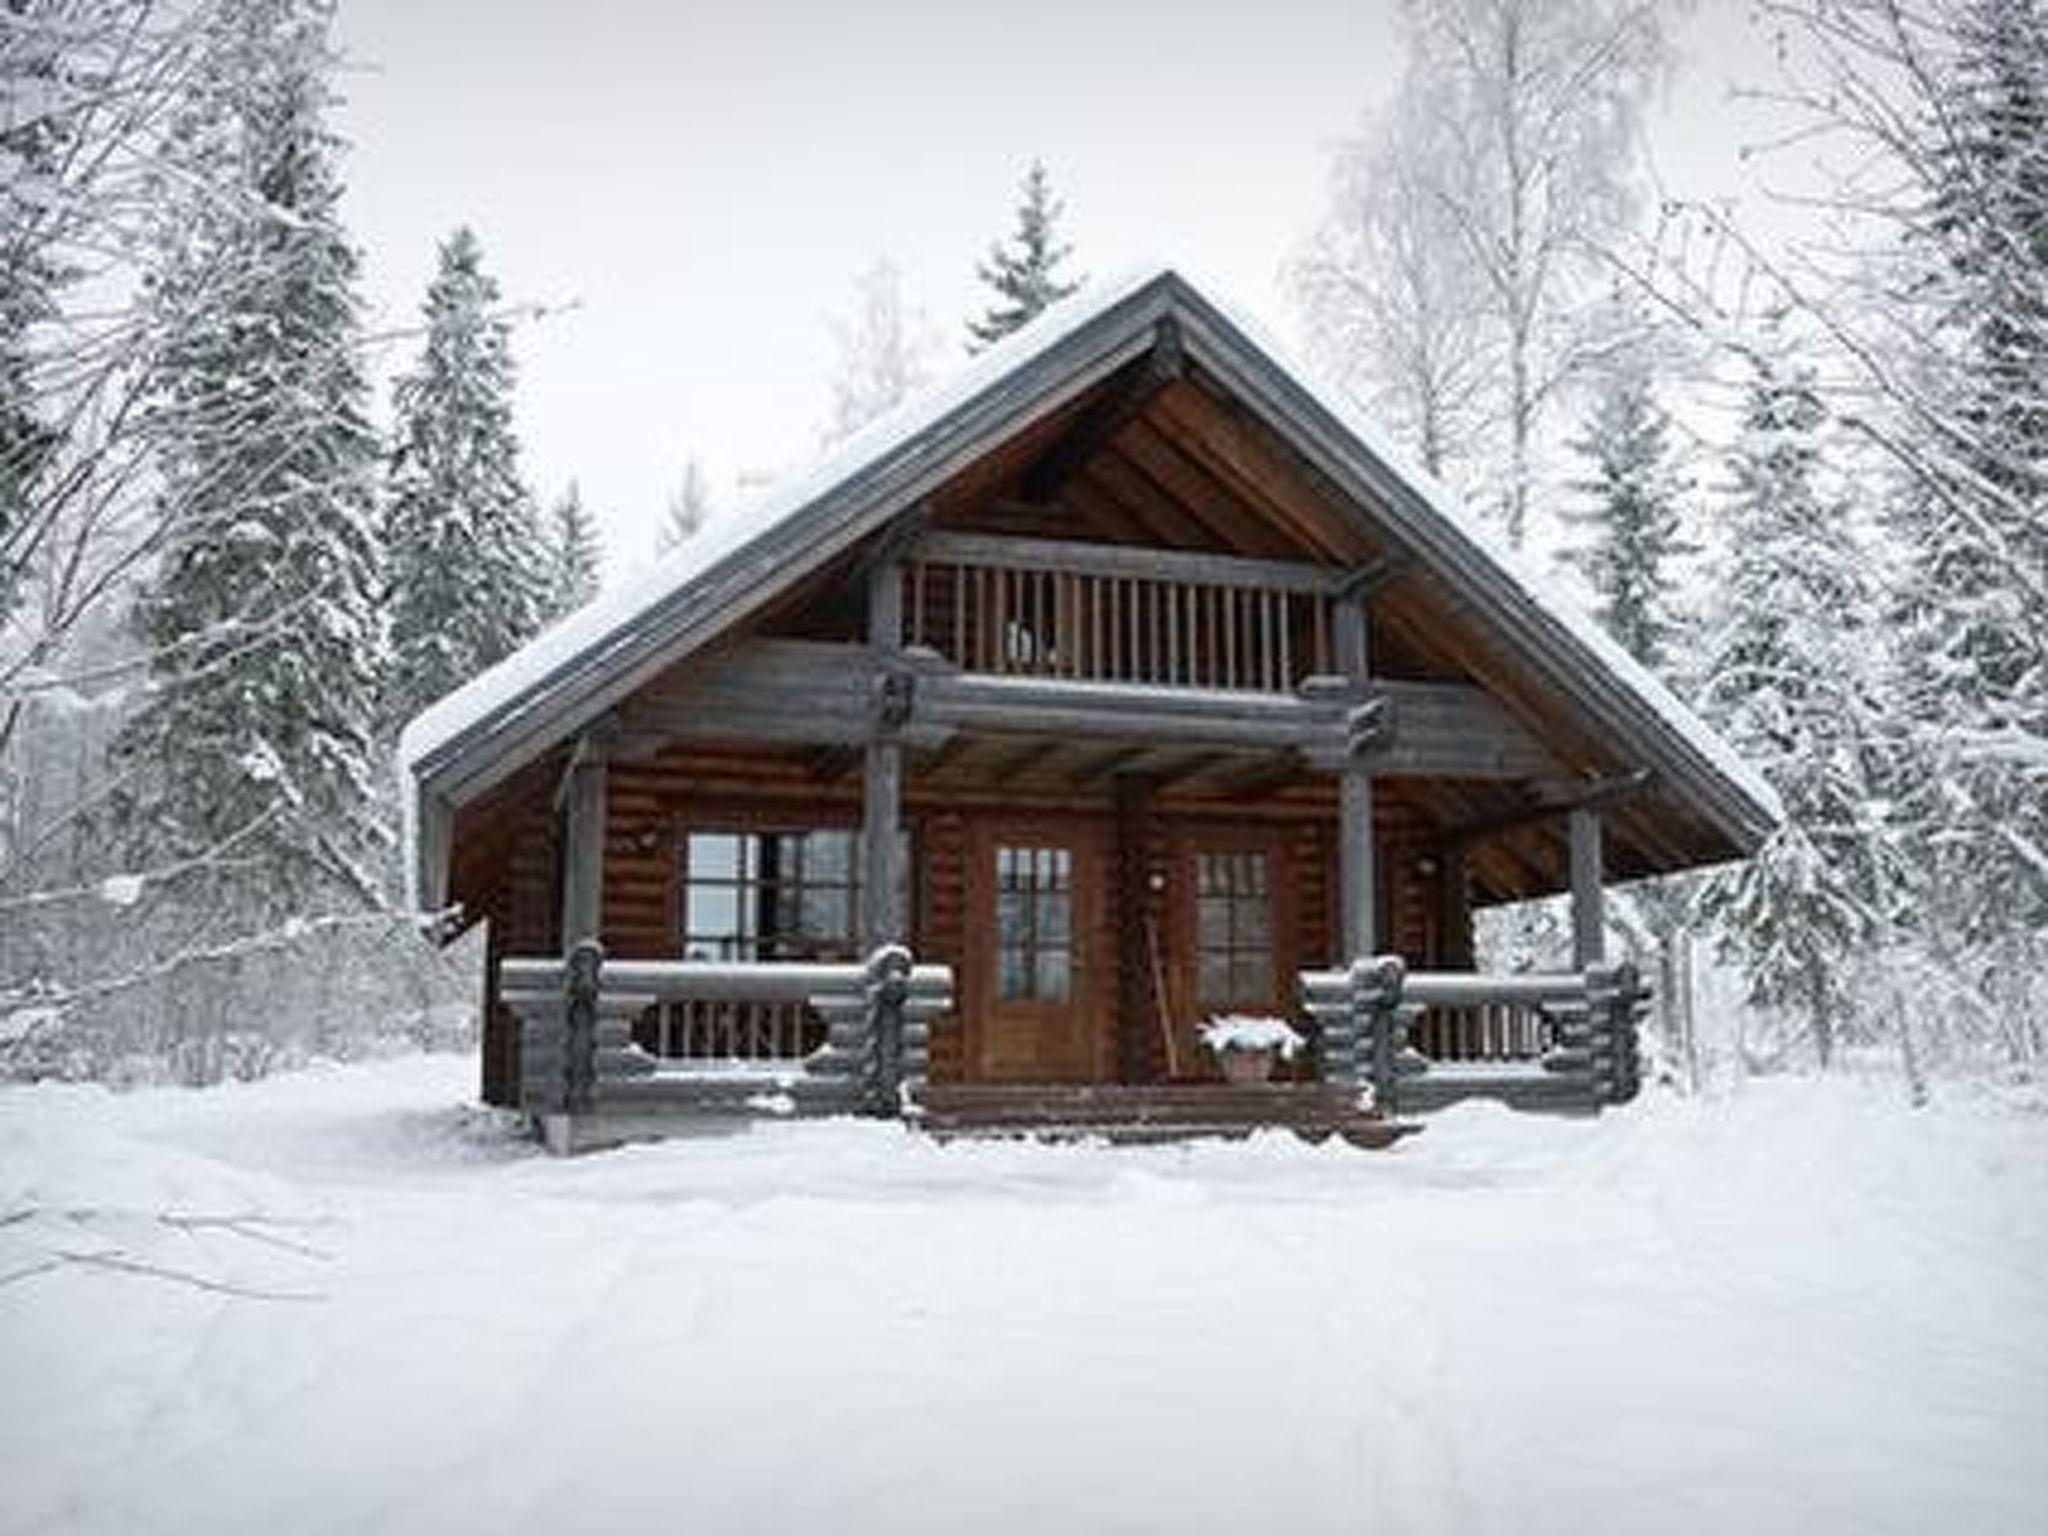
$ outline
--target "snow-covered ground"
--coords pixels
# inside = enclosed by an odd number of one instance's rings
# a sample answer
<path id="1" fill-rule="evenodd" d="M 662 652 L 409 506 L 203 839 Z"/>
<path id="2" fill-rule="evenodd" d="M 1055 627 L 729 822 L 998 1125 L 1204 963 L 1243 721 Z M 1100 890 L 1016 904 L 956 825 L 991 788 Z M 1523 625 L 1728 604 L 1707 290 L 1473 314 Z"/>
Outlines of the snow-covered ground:
<path id="1" fill-rule="evenodd" d="M 890 1126 L 816 1123 L 555 1162 L 463 1105 L 473 1064 L 429 1056 L 202 1091 L 0 1090 L 0 1530 L 255 1532 L 1133 1532 L 2012 1533 L 2048 1530 L 2048 1115 L 1955 1093 L 1915 1115 L 1888 1084 L 1782 1082 L 1698 1106 L 1656 1101 L 1585 1124 L 1464 1106 L 1392 1154 L 1287 1141 L 1147 1149 L 930 1144 Z"/>

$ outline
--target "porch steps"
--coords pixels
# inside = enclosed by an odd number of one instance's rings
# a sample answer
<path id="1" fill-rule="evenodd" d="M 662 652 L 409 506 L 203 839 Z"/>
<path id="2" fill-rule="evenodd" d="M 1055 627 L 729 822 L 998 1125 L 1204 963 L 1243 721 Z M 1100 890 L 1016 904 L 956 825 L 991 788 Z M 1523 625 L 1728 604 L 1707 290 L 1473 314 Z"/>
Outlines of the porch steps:
<path id="1" fill-rule="evenodd" d="M 1056 1085 L 929 1084 L 923 1095 L 923 1128 L 940 1138 L 1007 1137 L 1065 1140 L 1098 1137 L 1118 1142 L 1158 1142 L 1209 1137 L 1243 1138 L 1262 1128 L 1287 1129 L 1308 1140 L 1320 1141 L 1336 1134 L 1357 1147 L 1383 1148 L 1420 1127 L 1383 1118 L 1359 1107 L 1357 1091 L 1318 1084 L 1262 1084 L 1191 1083 Z"/>

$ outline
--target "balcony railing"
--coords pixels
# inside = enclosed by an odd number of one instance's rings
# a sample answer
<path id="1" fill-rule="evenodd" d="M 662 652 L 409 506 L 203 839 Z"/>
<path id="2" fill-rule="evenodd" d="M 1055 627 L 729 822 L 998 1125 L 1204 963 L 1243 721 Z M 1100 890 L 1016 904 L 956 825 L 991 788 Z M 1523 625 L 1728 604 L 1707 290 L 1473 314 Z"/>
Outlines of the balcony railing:
<path id="1" fill-rule="evenodd" d="M 904 642 L 936 651 L 967 672 L 1281 694 L 1331 666 L 1331 574 L 1310 566 L 1219 557 L 1169 557 L 1150 551 L 1040 541 L 955 538 L 934 541 L 905 564 Z"/>

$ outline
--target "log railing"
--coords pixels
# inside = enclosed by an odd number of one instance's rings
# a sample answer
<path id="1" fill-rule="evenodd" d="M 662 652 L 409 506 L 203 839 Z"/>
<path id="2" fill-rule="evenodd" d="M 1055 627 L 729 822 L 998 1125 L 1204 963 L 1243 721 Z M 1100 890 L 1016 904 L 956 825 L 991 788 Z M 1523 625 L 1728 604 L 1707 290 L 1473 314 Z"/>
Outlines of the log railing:
<path id="1" fill-rule="evenodd" d="M 970 673 L 1284 694 L 1331 665 L 1331 573 L 1310 566 L 1039 541 L 935 537 L 905 562 L 902 629 L 905 644 L 935 651 Z"/>
<path id="2" fill-rule="evenodd" d="M 1301 973 L 1303 1007 L 1315 1025 L 1324 1080 L 1368 1090 L 1383 1113 L 1434 1108 L 1468 1097 L 1497 1097 L 1520 1107 L 1589 1111 L 1632 1099 L 1639 1088 L 1637 1027 L 1650 995 L 1631 965 L 1595 965 L 1581 972 L 1513 975 L 1410 971 L 1398 957 L 1383 956 L 1333 970 Z"/>
<path id="3" fill-rule="evenodd" d="M 952 1005 L 949 968 L 917 965 L 901 945 L 880 946 L 865 964 L 606 961 L 598 944 L 587 942 L 565 959 L 515 958 L 500 962 L 501 996 L 521 1022 L 521 1107 L 540 1118 L 551 1145 L 569 1148 L 605 1141 L 607 1127 L 634 1120 L 637 1134 L 661 1116 L 839 1113 L 916 1117 L 922 1099 L 931 1022 Z M 656 1043 L 674 1050 L 648 1049 L 649 1014 Z"/>

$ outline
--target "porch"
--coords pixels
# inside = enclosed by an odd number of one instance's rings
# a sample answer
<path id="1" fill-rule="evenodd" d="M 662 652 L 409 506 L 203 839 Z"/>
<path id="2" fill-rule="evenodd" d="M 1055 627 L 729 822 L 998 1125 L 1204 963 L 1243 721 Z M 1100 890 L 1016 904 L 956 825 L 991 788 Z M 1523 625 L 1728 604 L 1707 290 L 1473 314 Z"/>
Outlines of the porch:
<path id="1" fill-rule="evenodd" d="M 520 1021 L 520 1102 L 557 1153 L 803 1115 L 895 1117 L 938 1135 L 1098 1136 L 1123 1142 L 1247 1134 L 1265 1127 L 1380 1148 L 1416 1128 L 1399 1117 L 1479 1096 L 1523 1107 L 1585 1114 L 1633 1098 L 1639 1083 L 1634 1033 L 1648 996 L 1631 967 L 1596 965 L 1577 973 L 1505 976 L 1411 971 L 1393 955 L 1298 976 L 1295 1016 L 1308 1043 L 1302 1072 L 1293 1080 L 1251 1085 L 1206 1081 L 1098 1083 L 930 1082 L 933 1033 L 959 1029 L 950 967 L 918 964 L 902 946 L 880 946 L 864 964 L 607 962 L 594 940 L 564 959 L 515 958 L 502 961 L 503 1000 Z"/>

